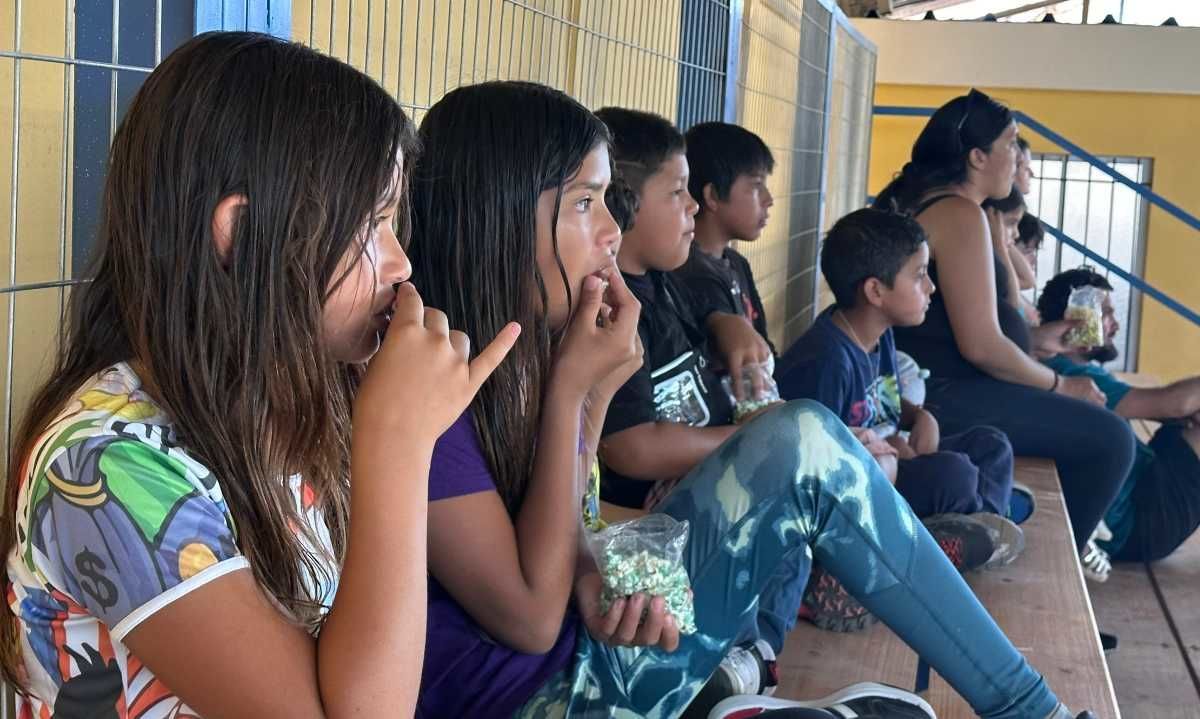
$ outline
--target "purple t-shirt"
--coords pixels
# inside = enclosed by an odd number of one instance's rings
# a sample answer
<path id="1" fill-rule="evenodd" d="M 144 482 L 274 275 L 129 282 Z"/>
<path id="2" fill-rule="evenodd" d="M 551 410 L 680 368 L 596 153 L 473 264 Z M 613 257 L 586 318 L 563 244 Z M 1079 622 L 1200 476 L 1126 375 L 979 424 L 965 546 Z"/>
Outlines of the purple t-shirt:
<path id="1" fill-rule="evenodd" d="M 511 717 L 553 674 L 571 664 L 578 626 L 578 617 L 569 609 L 562 630 L 553 648 L 545 655 L 523 654 L 498 643 L 481 628 L 434 578 L 429 576 L 428 620 L 424 666 L 416 715 L 420 719 L 439 719 L 443 717 Z M 470 411 L 461 416 L 438 441 L 433 454 L 429 482 L 429 502 L 480 492 L 495 492 L 496 488 L 478 441 Z"/>

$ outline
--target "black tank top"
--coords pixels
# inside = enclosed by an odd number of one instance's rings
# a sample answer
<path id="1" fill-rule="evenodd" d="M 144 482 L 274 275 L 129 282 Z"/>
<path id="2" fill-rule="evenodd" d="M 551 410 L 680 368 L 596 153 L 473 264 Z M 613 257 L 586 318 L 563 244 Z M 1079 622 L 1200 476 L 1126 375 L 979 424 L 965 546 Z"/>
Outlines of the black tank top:
<path id="1" fill-rule="evenodd" d="M 897 348 L 913 357 L 920 366 L 929 370 L 934 377 L 949 378 L 972 378 L 985 375 L 961 354 L 955 341 L 937 273 L 936 261 L 930 260 L 928 271 L 931 280 L 938 288 L 931 298 L 930 306 L 923 324 L 915 327 L 896 327 L 894 331 Z M 1031 342 L 1029 327 L 1016 309 L 1008 301 L 1008 274 L 1000 258 L 993 252 L 996 286 L 996 301 L 997 315 L 1002 333 L 1024 351 L 1029 352 Z M 953 195 L 946 194 L 933 197 L 920 204 L 913 215 L 918 217 L 936 203 Z"/>

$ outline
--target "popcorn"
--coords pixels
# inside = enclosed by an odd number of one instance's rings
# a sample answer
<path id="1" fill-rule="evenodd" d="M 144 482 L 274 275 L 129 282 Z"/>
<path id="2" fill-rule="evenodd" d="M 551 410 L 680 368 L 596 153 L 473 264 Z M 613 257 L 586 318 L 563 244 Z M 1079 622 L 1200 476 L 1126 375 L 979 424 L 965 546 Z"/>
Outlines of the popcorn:
<path id="1" fill-rule="evenodd" d="M 587 535 L 587 542 L 602 576 L 601 609 L 606 612 L 616 600 L 639 593 L 648 597 L 661 596 L 681 633 L 690 634 L 696 631 L 694 607 L 689 576 L 682 560 L 682 552 L 687 542 L 689 525 L 664 514 L 650 514 L 639 518 L 611 525 Z M 648 604 L 642 618 L 650 608 Z"/>

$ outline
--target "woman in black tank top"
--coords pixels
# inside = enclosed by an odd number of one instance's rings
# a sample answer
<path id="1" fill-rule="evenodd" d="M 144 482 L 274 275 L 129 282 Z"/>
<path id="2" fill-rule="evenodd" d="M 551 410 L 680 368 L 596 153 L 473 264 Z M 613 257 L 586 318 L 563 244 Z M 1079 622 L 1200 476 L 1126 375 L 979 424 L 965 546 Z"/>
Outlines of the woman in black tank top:
<path id="1" fill-rule="evenodd" d="M 1017 455 L 1049 457 L 1056 461 L 1078 548 L 1084 546 L 1130 470 L 1134 456 L 1134 439 L 1128 424 L 1103 407 L 1104 397 L 1089 379 L 1061 377 L 1030 355 L 1040 350 L 1060 351 L 1063 327 L 1030 329 L 1022 319 L 1009 287 L 1007 263 L 994 251 L 989 226 L 981 205 L 988 198 L 1003 199 L 1012 192 L 1018 150 L 1017 129 L 1011 111 L 974 89 L 968 95 L 955 98 L 934 113 L 914 144 L 911 160 L 877 198 L 875 206 L 911 212 L 928 233 L 931 255 L 929 274 L 938 287 L 923 325 L 895 330 L 897 346 L 933 373 L 927 384 L 927 403 L 946 432 L 957 433 L 979 425 L 992 425 L 1007 434 Z"/>

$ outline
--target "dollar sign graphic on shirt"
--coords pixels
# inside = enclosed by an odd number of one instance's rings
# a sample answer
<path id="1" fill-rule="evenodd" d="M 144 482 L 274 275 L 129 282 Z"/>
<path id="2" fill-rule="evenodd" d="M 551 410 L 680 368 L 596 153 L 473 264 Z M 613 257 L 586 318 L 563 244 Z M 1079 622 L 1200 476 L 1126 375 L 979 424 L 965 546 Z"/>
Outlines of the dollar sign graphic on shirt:
<path id="1" fill-rule="evenodd" d="M 76 568 L 84 578 L 80 582 L 83 591 L 99 604 L 101 609 L 106 610 L 117 603 L 118 591 L 116 585 L 101 573 L 108 567 L 104 561 L 86 548 L 76 555 L 75 562 Z"/>

